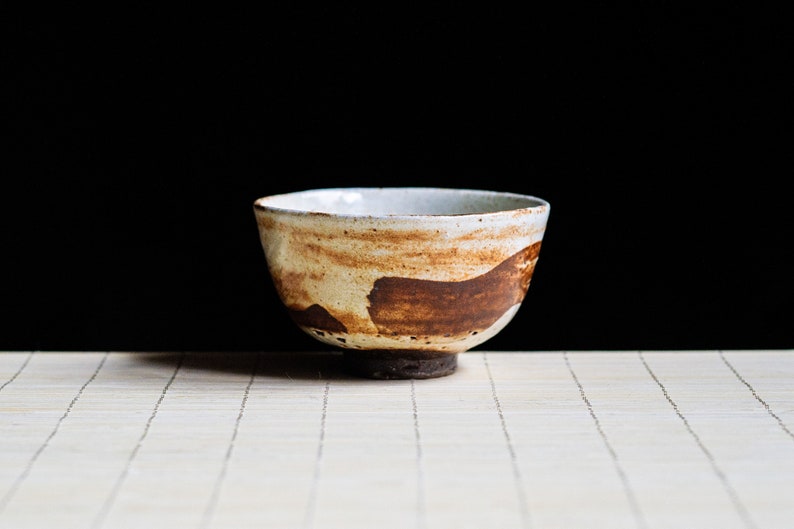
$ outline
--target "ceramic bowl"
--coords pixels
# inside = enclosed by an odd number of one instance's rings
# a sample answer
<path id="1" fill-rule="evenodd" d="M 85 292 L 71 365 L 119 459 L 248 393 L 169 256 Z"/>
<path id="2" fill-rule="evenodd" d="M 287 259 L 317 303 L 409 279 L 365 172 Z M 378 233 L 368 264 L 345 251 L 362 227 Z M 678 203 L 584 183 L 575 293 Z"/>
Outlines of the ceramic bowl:
<path id="1" fill-rule="evenodd" d="M 529 195 L 484 190 L 426 187 L 312 189 L 262 197 L 254 201 L 254 211 L 270 277 L 281 300 L 297 326 L 321 342 L 340 348 L 350 369 L 361 376 L 380 379 L 431 378 L 454 373 L 458 355 L 492 338 L 511 321 L 524 301 L 538 258 L 550 210 L 548 201 Z"/>

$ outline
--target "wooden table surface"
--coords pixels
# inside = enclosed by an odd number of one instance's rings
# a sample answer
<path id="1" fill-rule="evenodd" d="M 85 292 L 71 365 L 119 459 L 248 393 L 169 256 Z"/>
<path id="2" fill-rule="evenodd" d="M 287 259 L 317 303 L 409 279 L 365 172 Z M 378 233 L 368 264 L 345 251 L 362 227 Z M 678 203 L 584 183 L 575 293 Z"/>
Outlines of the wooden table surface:
<path id="1" fill-rule="evenodd" d="M 708 351 L 469 352 L 461 354 L 456 374 L 429 380 L 379 381 L 347 377 L 336 354 L 76 352 L 0 352 L 0 528 L 43 528 L 225 528 L 574 529 L 667 528 L 684 529 L 794 529 L 794 350 Z"/>

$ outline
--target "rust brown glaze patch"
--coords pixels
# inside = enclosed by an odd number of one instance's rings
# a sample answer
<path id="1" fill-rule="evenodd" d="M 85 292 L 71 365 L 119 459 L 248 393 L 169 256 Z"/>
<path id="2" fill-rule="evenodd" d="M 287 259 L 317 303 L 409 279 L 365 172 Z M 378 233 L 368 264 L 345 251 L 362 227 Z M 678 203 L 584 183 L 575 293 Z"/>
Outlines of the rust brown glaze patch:
<path id="1" fill-rule="evenodd" d="M 485 274 L 465 281 L 447 282 L 398 277 L 384 277 L 377 280 L 368 296 L 370 317 L 382 334 L 453 336 L 479 332 L 488 328 L 502 316 L 508 309 L 522 301 L 528 288 L 542 243 L 538 242 L 513 255 Z"/>
<path id="2" fill-rule="evenodd" d="M 273 283 L 283 299 L 289 299 L 292 306 L 301 305 L 306 306 L 310 304 L 312 300 L 305 292 L 302 287 L 307 278 L 317 279 L 317 275 L 298 272 L 285 271 L 280 274 L 272 274 Z"/>
<path id="3" fill-rule="evenodd" d="M 300 326 L 326 331 L 330 333 L 347 333 L 347 328 L 340 321 L 335 318 L 324 308 L 317 303 L 303 310 L 294 309 L 288 307 L 288 311 L 294 322 Z"/>

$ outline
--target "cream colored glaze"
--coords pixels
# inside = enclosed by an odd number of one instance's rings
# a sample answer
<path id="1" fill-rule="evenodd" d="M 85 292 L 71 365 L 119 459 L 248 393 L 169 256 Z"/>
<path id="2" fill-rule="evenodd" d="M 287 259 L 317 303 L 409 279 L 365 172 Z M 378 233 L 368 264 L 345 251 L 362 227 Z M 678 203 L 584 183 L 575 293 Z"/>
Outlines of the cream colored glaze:
<path id="1" fill-rule="evenodd" d="M 461 352 L 480 344 L 497 334 L 517 313 L 520 303 L 512 307 L 489 327 L 474 334 L 429 337 L 387 336 L 380 334 L 368 311 L 368 297 L 376 280 L 385 277 L 409 278 L 445 282 L 460 282 L 482 276 L 518 252 L 542 240 L 550 208 L 546 202 L 532 197 L 508 196 L 508 204 L 529 204 L 533 207 L 514 210 L 450 215 L 405 214 L 400 212 L 494 209 L 501 199 L 489 192 L 473 201 L 468 197 L 462 208 L 449 204 L 457 195 L 457 191 L 428 189 L 421 191 L 431 198 L 417 200 L 417 189 L 407 192 L 396 190 L 394 199 L 384 198 L 383 190 L 378 190 L 378 200 L 369 205 L 361 203 L 362 192 L 334 190 L 318 194 L 329 200 L 307 199 L 299 194 L 263 198 L 256 202 L 255 211 L 262 245 L 268 266 L 282 302 L 290 308 L 304 309 L 317 303 L 347 328 L 347 333 L 316 333 L 310 328 L 303 329 L 319 340 L 338 347 L 368 349 L 414 349 Z M 374 216 L 380 210 L 390 211 L 390 216 Z M 309 207 L 311 212 L 287 208 Z M 352 211 L 368 212 L 363 217 Z M 466 309 L 476 311 L 479 307 L 473 306 Z M 317 208 L 332 212 L 316 212 Z"/>

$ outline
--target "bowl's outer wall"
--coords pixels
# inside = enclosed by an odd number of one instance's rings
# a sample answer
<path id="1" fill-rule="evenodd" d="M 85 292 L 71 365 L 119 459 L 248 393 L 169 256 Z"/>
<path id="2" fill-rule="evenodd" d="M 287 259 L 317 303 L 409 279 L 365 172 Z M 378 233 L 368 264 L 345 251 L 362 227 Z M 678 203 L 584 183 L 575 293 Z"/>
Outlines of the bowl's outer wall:
<path id="1" fill-rule="evenodd" d="M 456 353 L 465 351 L 488 340 L 508 324 L 523 302 L 537 262 L 550 208 L 545 206 L 477 215 L 400 217 L 357 217 L 277 210 L 256 206 L 254 210 L 268 269 L 280 298 L 296 323 L 306 332 L 322 342 L 344 348 L 367 350 L 414 350 Z"/>

